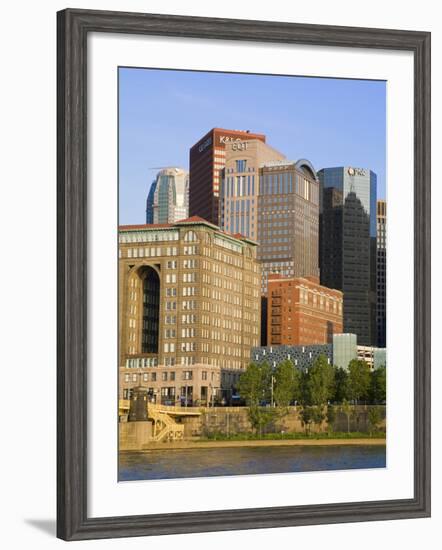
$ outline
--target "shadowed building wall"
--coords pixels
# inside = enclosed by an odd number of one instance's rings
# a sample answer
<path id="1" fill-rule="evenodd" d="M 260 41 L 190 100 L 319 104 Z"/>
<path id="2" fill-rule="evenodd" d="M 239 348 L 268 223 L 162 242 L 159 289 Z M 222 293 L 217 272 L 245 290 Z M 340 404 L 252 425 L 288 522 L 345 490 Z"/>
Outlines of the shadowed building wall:
<path id="1" fill-rule="evenodd" d="M 377 308 L 376 312 L 377 332 L 377 345 L 383 349 L 386 345 L 386 272 L 387 268 L 386 264 L 387 260 L 386 254 L 387 226 L 387 205 L 385 200 L 377 200 L 377 279 L 376 283 L 377 287 Z"/>
<path id="2" fill-rule="evenodd" d="M 344 331 L 356 334 L 361 345 L 375 345 L 377 340 L 376 326 L 376 174 L 368 169 L 346 167 L 321 169 L 318 173 L 321 186 L 320 215 L 320 284 L 343 291 L 344 297 Z"/>

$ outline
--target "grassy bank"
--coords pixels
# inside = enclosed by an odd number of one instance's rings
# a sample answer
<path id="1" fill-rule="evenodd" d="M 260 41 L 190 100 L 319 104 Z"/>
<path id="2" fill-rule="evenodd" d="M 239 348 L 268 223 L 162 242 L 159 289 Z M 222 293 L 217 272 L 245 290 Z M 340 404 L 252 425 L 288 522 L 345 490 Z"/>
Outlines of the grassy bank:
<path id="1" fill-rule="evenodd" d="M 380 437 L 367 437 L 364 433 L 364 437 L 360 437 L 324 438 L 313 438 L 313 437 L 289 439 L 251 439 L 235 440 L 231 439 L 219 440 L 189 440 L 169 442 L 154 442 L 144 445 L 140 451 L 177 450 L 211 449 L 216 448 L 266 447 L 299 446 L 351 446 L 366 445 L 385 446 L 386 440 Z"/>
<path id="2" fill-rule="evenodd" d="M 297 432 L 285 432 L 283 433 L 271 433 L 259 435 L 254 433 L 237 433 L 228 435 L 224 433 L 214 433 L 199 439 L 201 441 L 254 441 L 285 440 L 332 440 L 365 439 L 385 439 L 385 432 L 374 432 L 371 434 L 364 432 L 321 432 L 308 434 Z"/>

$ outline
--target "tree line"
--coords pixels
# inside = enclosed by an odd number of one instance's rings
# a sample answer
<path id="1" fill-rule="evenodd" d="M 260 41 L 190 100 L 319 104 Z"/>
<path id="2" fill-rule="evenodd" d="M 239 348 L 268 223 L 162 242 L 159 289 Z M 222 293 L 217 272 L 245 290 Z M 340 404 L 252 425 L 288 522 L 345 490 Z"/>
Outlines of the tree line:
<path id="1" fill-rule="evenodd" d="M 381 367 L 371 371 L 366 361 L 355 359 L 351 360 L 347 369 L 330 365 L 325 355 L 319 355 L 308 369 L 300 370 L 288 359 L 273 368 L 267 363 L 251 363 L 241 376 L 239 382 L 239 393 L 245 401 L 248 408 L 250 422 L 257 432 L 261 433 L 263 428 L 272 421 L 287 414 L 289 405 L 299 405 L 301 420 L 307 431 L 313 423 L 320 425 L 327 419 L 329 424 L 333 422 L 336 412 L 332 405 L 341 405 L 341 409 L 349 418 L 355 405 L 362 403 L 375 405 L 386 403 L 386 368 Z M 369 423 L 375 426 L 380 421 L 378 408 L 374 407 L 369 414 Z"/>

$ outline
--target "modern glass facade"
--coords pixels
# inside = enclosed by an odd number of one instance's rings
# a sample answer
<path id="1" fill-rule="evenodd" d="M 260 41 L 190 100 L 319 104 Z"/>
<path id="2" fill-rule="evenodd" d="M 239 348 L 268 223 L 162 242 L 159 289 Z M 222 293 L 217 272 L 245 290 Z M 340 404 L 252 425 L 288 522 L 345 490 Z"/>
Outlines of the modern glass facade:
<path id="1" fill-rule="evenodd" d="M 154 196 L 156 188 L 157 182 L 157 180 L 154 180 L 151 184 L 147 198 L 146 203 L 146 224 L 153 224 L 154 222 Z"/>
<path id="2" fill-rule="evenodd" d="M 173 167 L 163 169 L 159 172 L 155 181 L 152 185 L 147 200 L 146 223 L 173 223 L 188 217 L 189 183 L 189 177 L 188 172 L 182 169 Z"/>
<path id="3" fill-rule="evenodd" d="M 335 366 L 342 368 L 347 369 L 350 361 L 357 358 L 357 338 L 356 334 L 335 334 L 333 337 L 333 362 Z"/>
<path id="4" fill-rule="evenodd" d="M 324 168 L 318 172 L 320 184 L 320 276 L 321 284 L 344 292 L 344 331 L 356 334 L 361 345 L 375 345 L 377 340 L 376 329 L 376 220 L 377 176 L 372 170 L 350 167 Z"/>
<path id="5" fill-rule="evenodd" d="M 376 313 L 377 329 L 377 345 L 382 348 L 386 346 L 386 268 L 387 256 L 386 252 L 387 224 L 387 205 L 385 200 L 378 200 L 377 205 L 377 279 L 376 283 L 377 299 L 377 309 Z"/>
<path id="6" fill-rule="evenodd" d="M 251 349 L 251 362 L 259 364 L 266 363 L 273 368 L 277 367 L 282 361 L 290 360 L 294 366 L 302 370 L 309 369 L 320 355 L 325 356 L 331 365 L 333 361 L 333 348 L 332 344 L 315 344 L 317 345 L 293 346 L 285 345 L 257 347 Z"/>
<path id="7" fill-rule="evenodd" d="M 374 348 L 373 353 L 373 363 L 374 369 L 382 367 L 386 367 L 386 348 Z"/>
<path id="8" fill-rule="evenodd" d="M 294 345 L 285 345 L 252 347 L 251 352 L 250 361 L 260 364 L 265 363 L 274 368 L 284 361 L 289 360 L 298 368 L 303 370 L 311 367 L 316 359 L 321 355 L 327 357 L 328 363 L 340 368 L 347 370 L 350 362 L 355 359 L 365 360 L 370 370 L 378 368 L 386 365 L 386 349 L 366 346 L 358 346 L 357 337 L 355 334 L 344 333 L 333 335 L 332 343 L 326 344 Z"/>

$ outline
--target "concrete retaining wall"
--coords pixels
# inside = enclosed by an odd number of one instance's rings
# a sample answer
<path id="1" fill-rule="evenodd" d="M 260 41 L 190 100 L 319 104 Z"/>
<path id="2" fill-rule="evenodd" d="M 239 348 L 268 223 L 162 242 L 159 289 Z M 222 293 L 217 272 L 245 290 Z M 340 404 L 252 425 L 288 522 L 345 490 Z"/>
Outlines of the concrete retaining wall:
<path id="1" fill-rule="evenodd" d="M 212 408 L 201 409 L 202 414 L 198 416 L 181 417 L 181 422 L 184 426 L 184 439 L 188 439 L 213 436 L 217 434 L 231 435 L 237 433 L 249 433 L 253 431 L 248 418 L 248 411 L 246 407 Z M 120 450 L 140 450 L 151 441 L 153 426 L 152 421 L 144 421 L 140 422 L 119 422 Z M 333 432 L 357 431 L 364 432 L 369 431 L 368 412 L 371 406 L 357 406 L 352 410 L 348 420 L 346 415 L 338 405 L 335 409 L 336 417 L 333 423 Z M 298 432 L 305 432 L 299 414 L 299 408 L 291 407 L 288 414 L 267 426 L 263 433 Z M 324 431 L 328 429 L 325 421 L 322 426 L 311 424 L 310 432 Z M 385 430 L 385 407 L 379 407 L 381 417 L 380 428 Z"/>
<path id="2" fill-rule="evenodd" d="M 184 434 L 185 438 L 198 437 L 207 437 L 217 433 L 228 434 L 252 432 L 252 427 L 248 418 L 247 408 L 206 408 L 201 416 L 185 418 L 182 421 L 185 427 Z M 371 406 L 355 406 L 347 421 L 347 415 L 341 411 L 339 406 L 335 407 L 336 418 L 333 423 L 332 430 L 336 432 L 357 431 L 369 431 L 368 412 Z M 299 408 L 291 407 L 287 415 L 266 427 L 263 433 L 288 432 L 303 432 L 304 428 L 299 415 Z M 385 428 L 385 407 L 379 407 L 382 420 L 379 427 Z M 325 421 L 322 427 L 311 425 L 311 432 L 328 429 Z"/>
<path id="3" fill-rule="evenodd" d="M 140 421 L 138 422 L 119 422 L 119 451 L 139 450 L 152 439 L 152 421 Z"/>

